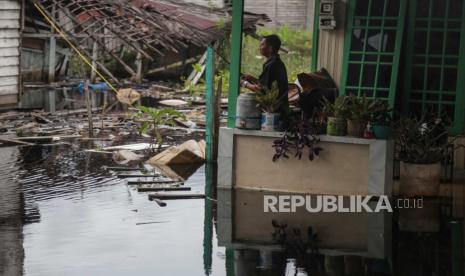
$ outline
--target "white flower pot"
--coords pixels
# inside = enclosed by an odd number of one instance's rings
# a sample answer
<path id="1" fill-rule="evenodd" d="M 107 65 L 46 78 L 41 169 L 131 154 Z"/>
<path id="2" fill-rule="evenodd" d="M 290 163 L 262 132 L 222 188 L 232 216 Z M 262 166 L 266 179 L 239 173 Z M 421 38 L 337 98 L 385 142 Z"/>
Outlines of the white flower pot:
<path id="1" fill-rule="evenodd" d="M 278 113 L 262 113 L 261 122 L 261 130 L 264 131 L 279 131 L 280 129 L 280 114 Z"/>

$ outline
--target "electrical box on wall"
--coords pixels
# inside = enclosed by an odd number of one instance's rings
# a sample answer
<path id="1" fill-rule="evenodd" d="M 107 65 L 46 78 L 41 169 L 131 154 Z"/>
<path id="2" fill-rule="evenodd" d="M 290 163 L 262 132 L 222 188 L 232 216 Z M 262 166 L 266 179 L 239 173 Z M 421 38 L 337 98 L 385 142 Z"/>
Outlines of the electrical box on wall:
<path id="1" fill-rule="evenodd" d="M 336 28 L 336 21 L 334 16 L 335 6 L 335 0 L 321 0 L 319 10 L 319 29 L 326 30 L 332 30 Z"/>

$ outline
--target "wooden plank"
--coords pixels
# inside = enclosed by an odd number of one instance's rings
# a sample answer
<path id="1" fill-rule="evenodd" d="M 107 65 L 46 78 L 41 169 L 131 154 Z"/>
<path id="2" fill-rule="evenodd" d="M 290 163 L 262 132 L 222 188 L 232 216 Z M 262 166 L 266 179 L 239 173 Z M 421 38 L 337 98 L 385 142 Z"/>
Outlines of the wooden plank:
<path id="1" fill-rule="evenodd" d="M 0 59 L 0 67 L 5 66 L 19 65 L 19 57 L 17 56 L 14 56 L 10 57 L 4 57 Z M 0 50 L 1 52 L 1 48 Z"/>
<path id="2" fill-rule="evenodd" d="M 3 29 L 18 29 L 20 28 L 20 24 L 19 20 L 4 19 L 0 19 L 0 27 Z"/>
<path id="3" fill-rule="evenodd" d="M 17 10 L 21 9 L 20 1 L 8 0 L 3 0 L 1 1 L 0 2 L 0 10 Z"/>
<path id="4" fill-rule="evenodd" d="M 0 87 L 3 86 L 19 85 L 18 84 L 18 76 L 11 76 L 1 77 L 0 75 Z"/>
<path id="5" fill-rule="evenodd" d="M 18 76 L 19 74 L 19 67 L 18 65 L 14 65 L 12 66 L 0 66 L 0 76 Z"/>
<path id="6" fill-rule="evenodd" d="M 9 47 L 7 48 L 0 48 L 0 57 L 17 56 L 19 56 L 19 48 L 17 47 Z"/>
<path id="7" fill-rule="evenodd" d="M 4 29 L 0 27 L 0 37 L 5 38 L 19 38 L 20 36 L 19 30 L 17 29 Z"/>
<path id="8" fill-rule="evenodd" d="M 168 200 L 187 199 L 201 199 L 205 198 L 205 195 L 203 194 L 184 194 L 164 193 L 155 193 L 153 194 L 149 194 L 148 196 L 149 200 L 153 200 L 155 198 L 163 200 Z"/>
<path id="9" fill-rule="evenodd" d="M 3 7 L 0 7 L 0 18 L 5 19 L 14 19 L 19 20 L 20 18 L 20 12 L 17 10 L 3 10 Z"/>
<path id="10" fill-rule="evenodd" d="M 10 145 L 24 145 L 31 146 L 29 145 L 34 145 L 36 144 L 21 141 L 16 139 L 0 138 L 0 142 L 3 144 Z"/>
<path id="11" fill-rule="evenodd" d="M 136 168 L 135 166 L 135 168 L 123 167 L 105 167 L 106 170 L 119 171 L 140 171 L 140 168 Z"/>
<path id="12" fill-rule="evenodd" d="M 167 205 L 168 204 L 159 199 L 155 198 L 151 200 L 155 201 L 160 207 L 166 207 Z"/>
<path id="13" fill-rule="evenodd" d="M 147 192 L 164 191 L 191 191 L 191 187 L 138 187 L 138 192 Z"/>
<path id="14" fill-rule="evenodd" d="M 55 138 L 66 139 L 75 139 L 83 137 L 80 135 L 55 135 L 53 136 L 37 136 L 25 137 L 21 137 L 15 138 L 18 140 L 27 141 L 46 140 L 51 140 Z"/>
<path id="15" fill-rule="evenodd" d="M 19 39 L 17 38 L 0 38 L 0 48 L 6 48 L 15 47 L 19 47 L 20 43 Z"/>
<path id="16" fill-rule="evenodd" d="M 147 185 L 151 184 L 152 185 L 157 184 L 161 185 L 162 184 L 184 184 L 184 183 L 179 181 L 173 180 L 156 180 L 152 181 L 127 181 L 127 184 L 130 185 Z"/>
<path id="17" fill-rule="evenodd" d="M 16 94 L 12 95 L 1 95 L 0 98 L 0 106 L 8 106 L 19 103 L 18 102 L 18 95 Z"/>
<path id="18" fill-rule="evenodd" d="M 17 94 L 18 94 L 18 86 L 16 85 L 12 85 L 8 86 L 0 86 L 0 96 L 10 95 Z"/>
<path id="19" fill-rule="evenodd" d="M 158 177 L 162 175 L 158 174 L 149 174 L 145 175 L 141 174 L 120 174 L 116 176 L 119 178 L 143 178 L 154 177 Z"/>

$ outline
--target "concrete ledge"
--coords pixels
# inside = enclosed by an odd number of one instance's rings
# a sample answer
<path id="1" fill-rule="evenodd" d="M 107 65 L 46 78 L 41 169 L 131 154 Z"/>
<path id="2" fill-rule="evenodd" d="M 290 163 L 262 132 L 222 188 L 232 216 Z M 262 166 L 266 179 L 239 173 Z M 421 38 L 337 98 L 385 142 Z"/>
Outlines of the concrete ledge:
<path id="1" fill-rule="evenodd" d="M 365 139 L 349 137 L 320 136 L 320 146 L 324 149 L 320 156 L 313 161 L 309 161 L 305 156 L 300 160 L 293 157 L 272 162 L 274 151 L 272 147 L 273 140 L 283 136 L 282 132 L 267 132 L 225 128 L 221 128 L 219 143 L 219 187 L 240 188 L 298 193 L 349 195 L 353 194 L 366 195 L 392 195 L 393 155 L 394 143 L 388 140 Z"/>

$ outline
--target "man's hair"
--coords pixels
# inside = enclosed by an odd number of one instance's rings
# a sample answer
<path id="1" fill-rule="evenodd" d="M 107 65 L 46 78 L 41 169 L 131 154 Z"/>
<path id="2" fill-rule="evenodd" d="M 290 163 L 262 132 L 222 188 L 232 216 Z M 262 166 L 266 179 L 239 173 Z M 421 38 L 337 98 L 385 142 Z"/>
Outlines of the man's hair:
<path id="1" fill-rule="evenodd" d="M 281 46 L 281 41 L 278 35 L 273 34 L 271 35 L 265 36 L 264 39 L 268 45 L 270 45 L 275 53 L 277 53 L 279 50 Z"/>

